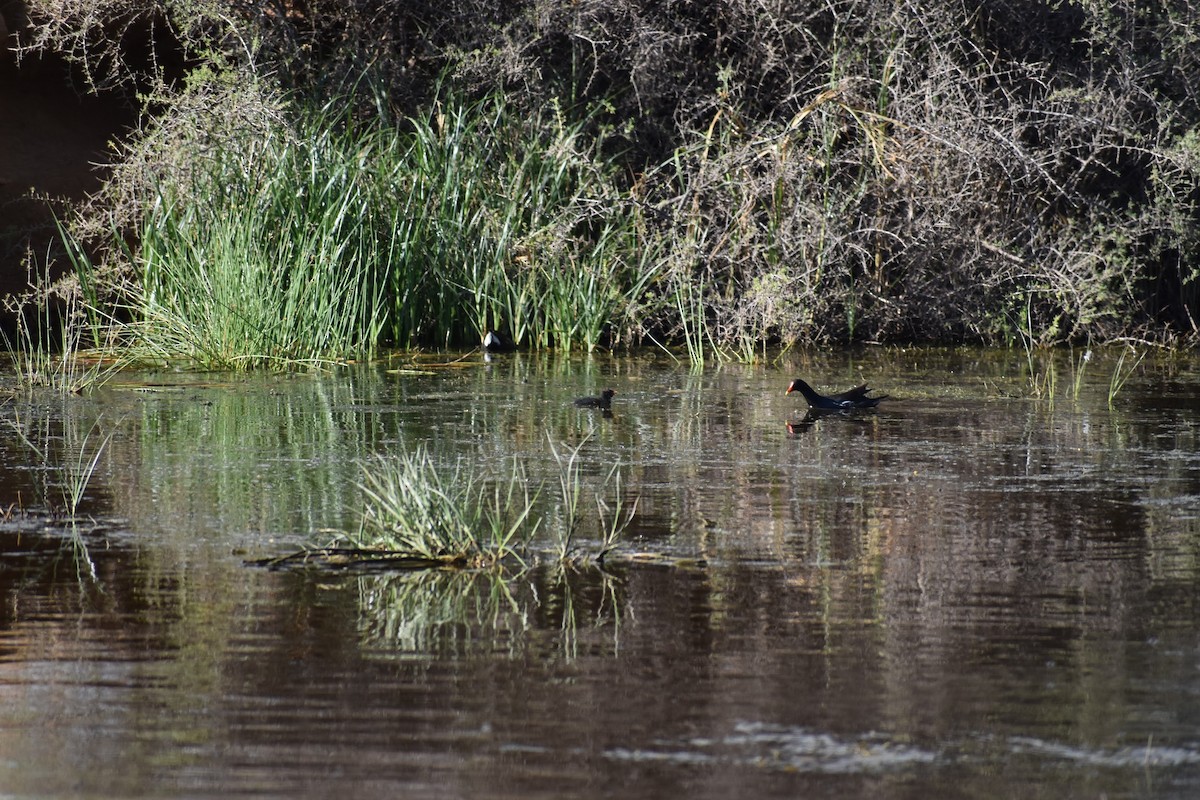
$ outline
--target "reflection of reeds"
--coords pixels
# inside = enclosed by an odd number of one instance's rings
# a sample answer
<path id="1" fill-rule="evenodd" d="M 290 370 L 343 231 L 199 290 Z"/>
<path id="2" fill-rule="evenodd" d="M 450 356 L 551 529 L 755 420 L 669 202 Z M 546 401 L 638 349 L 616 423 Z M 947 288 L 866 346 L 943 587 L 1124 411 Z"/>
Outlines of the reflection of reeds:
<path id="1" fill-rule="evenodd" d="M 393 651 L 423 653 L 466 652 L 476 640 L 494 654 L 498 641 L 512 656 L 524 651 L 539 629 L 552 634 L 557 652 L 568 659 L 578 655 L 580 641 L 595 633 L 611 639 L 611 648 L 615 653 L 623 602 L 613 577 L 593 566 L 558 564 L 545 570 L 522 570 L 514 574 L 499 570 L 425 570 L 358 577 L 360 635 L 366 643 Z"/>
<path id="2" fill-rule="evenodd" d="M 381 437 L 394 441 L 395 427 L 374 427 L 367 421 L 384 387 L 361 372 L 330 380 L 310 377 L 264 381 L 240 378 L 236 387 L 224 377 L 180 375 L 169 385 L 161 379 L 149 387 L 137 381 L 113 386 L 112 401 L 131 404 L 135 410 L 126 418 L 129 434 L 113 440 L 114 463 L 132 472 L 110 486 L 125 518 L 138 527 L 173 530 L 183 518 L 201 527 L 216 523 L 229 531 L 255 531 L 270 534 L 352 526 L 355 513 L 346 491 L 360 476 L 359 462 L 381 448 Z"/>
<path id="3" fill-rule="evenodd" d="M 550 568 L 547 578 L 546 600 L 555 604 L 560 609 L 559 630 L 559 643 L 564 657 L 573 658 L 578 655 L 580 638 L 590 630 L 600 629 L 611 625 L 614 651 L 618 644 L 622 606 L 614 578 L 601 570 L 561 561 Z M 582 587 L 590 586 L 595 583 L 599 584 L 599 599 L 594 608 L 580 607 L 575 596 Z"/>
<path id="4" fill-rule="evenodd" d="M 384 575 L 361 576 L 359 580 L 360 632 L 364 639 L 376 645 L 383 644 L 406 651 L 426 652 L 461 648 L 469 643 L 473 633 L 480 630 L 485 641 L 494 642 L 500 632 L 520 633 L 529 626 L 529 614 L 515 601 L 509 586 L 510 578 L 497 571 L 453 570 L 423 570 Z"/>

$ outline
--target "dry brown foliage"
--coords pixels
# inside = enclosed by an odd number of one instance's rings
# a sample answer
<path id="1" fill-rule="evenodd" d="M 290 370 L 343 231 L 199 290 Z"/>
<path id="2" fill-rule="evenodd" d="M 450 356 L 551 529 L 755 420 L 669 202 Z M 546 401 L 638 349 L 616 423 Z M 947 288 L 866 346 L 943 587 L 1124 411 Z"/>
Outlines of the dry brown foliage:
<path id="1" fill-rule="evenodd" d="M 737 347 L 764 340 L 1061 340 L 1087 338 L 1196 336 L 1200 299 L 1199 139 L 1197 12 L 1187 5 L 1111 0 L 1085 3 L 838 0 L 721 0 L 700 4 L 679 0 L 454 0 L 413 2 L 302 0 L 31 0 L 36 36 L 28 45 L 75 52 L 98 83 L 163 76 L 162 58 L 132 58 L 124 44 L 134 28 L 190 58 L 263 75 L 312 96 L 352 93 L 363 112 L 401 118 L 428 101 L 440 76 L 480 91 L 503 88 L 514 104 L 537 108 L 555 97 L 584 106 L 604 102 L 631 193 L 645 210 L 646 234 L 662 254 L 663 273 L 638 312 L 646 332 L 680 335 L 680 297 L 701 298 L 703 322 L 715 340 Z"/>

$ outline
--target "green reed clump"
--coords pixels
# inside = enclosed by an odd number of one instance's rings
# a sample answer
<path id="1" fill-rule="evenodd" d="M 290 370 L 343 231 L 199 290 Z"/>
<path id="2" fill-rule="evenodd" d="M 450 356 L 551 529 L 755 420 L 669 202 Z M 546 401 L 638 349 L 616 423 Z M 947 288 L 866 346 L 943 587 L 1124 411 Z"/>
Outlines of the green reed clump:
<path id="1" fill-rule="evenodd" d="M 508 473 L 486 481 L 461 459 L 452 466 L 438 463 L 423 444 L 397 457 L 379 457 L 362 463 L 362 479 L 357 483 L 365 505 L 359 531 L 345 536 L 348 544 L 363 551 L 376 551 L 438 563 L 461 565 L 497 564 L 520 553 L 546 521 L 552 536 L 551 553 L 557 563 L 601 562 L 616 546 L 634 516 L 638 502 L 623 488 L 619 465 L 614 465 L 598 485 L 584 487 L 581 452 L 590 435 L 575 446 L 557 445 L 548 435 L 549 448 L 557 469 L 556 509 L 539 513 L 534 509 L 542 488 L 531 490 L 525 468 L 515 458 Z M 592 553 L 577 548 L 579 533 L 589 521 L 585 501 L 590 496 L 595 503 L 598 545 Z"/>
<path id="2" fill-rule="evenodd" d="M 405 346 L 476 343 L 487 329 L 502 330 L 527 347 L 592 348 L 624 327 L 634 300 L 654 274 L 654 258 L 637 235 L 637 206 L 617 188 L 611 161 L 599 155 L 605 128 L 586 113 L 573 120 L 553 103 L 548 111 L 528 116 L 496 94 L 472 103 L 450 94 L 426 113 L 398 123 L 356 121 L 336 103 L 314 110 L 295 103 L 277 115 L 259 114 L 252 132 L 214 131 L 192 155 L 155 175 L 139 229 L 140 251 L 125 250 L 136 265 L 140 284 L 133 301 L 138 342 L 154 357 L 185 359 L 208 368 L 245 368 L 369 355 L 384 342 Z"/>
<path id="3" fill-rule="evenodd" d="M 195 153 L 186 171 L 161 179 L 140 229 L 140 289 L 136 303 L 138 343 L 161 356 L 183 358 L 208 368 L 246 368 L 370 354 L 378 344 L 385 320 L 379 271 L 388 258 L 390 220 L 380 202 L 369 164 L 391 141 L 377 131 L 359 131 L 328 108 L 300 114 L 293 129 L 280 123 L 254 135 L 219 138 L 208 151 Z"/>
<path id="4" fill-rule="evenodd" d="M 487 329 L 506 330 L 516 343 L 539 347 L 594 349 L 610 327 L 621 327 L 627 309 L 653 275 L 654 261 L 638 239 L 636 206 L 617 189 L 612 163 L 599 155 L 603 138 L 584 134 L 595 119 L 585 114 L 570 120 L 555 103 L 545 112 L 528 115 L 497 93 L 472 104 L 451 94 L 427 113 L 409 121 L 410 129 L 379 170 L 389 183 L 395 235 L 389 266 L 392 340 L 405 345 L 420 342 L 476 342 Z"/>
<path id="5" fill-rule="evenodd" d="M 525 529 L 534 503 L 522 466 L 514 460 L 510 476 L 496 483 L 485 482 L 460 462 L 450 471 L 437 464 L 423 445 L 414 450 L 395 458 L 379 458 L 362 464 L 363 478 L 359 485 L 365 504 L 360 531 L 349 539 L 357 548 L 385 550 L 445 563 L 494 563 L 516 554 L 517 547 L 537 529 Z"/>

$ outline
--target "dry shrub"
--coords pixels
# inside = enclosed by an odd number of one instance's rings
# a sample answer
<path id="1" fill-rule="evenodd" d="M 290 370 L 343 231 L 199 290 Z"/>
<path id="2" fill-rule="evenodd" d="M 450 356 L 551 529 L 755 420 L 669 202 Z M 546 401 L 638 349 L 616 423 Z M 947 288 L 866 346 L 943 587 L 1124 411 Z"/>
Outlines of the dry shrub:
<path id="1" fill-rule="evenodd" d="M 645 209 L 647 248 L 663 253 L 662 276 L 643 299 L 639 314 L 646 332 L 682 336 L 700 320 L 713 340 L 740 346 L 759 340 L 1041 340 L 1196 334 L 1200 253 L 1196 143 L 1200 20 L 1191 8 L 1111 0 L 1082 3 L 837 0 L 721 0 L 703 4 L 641 0 L 454 0 L 417 2 L 292 0 L 211 4 L 206 0 L 33 1 L 40 43 L 99 59 L 91 74 L 124 75 L 139 67 L 101 39 L 135 20 L 161 25 L 189 56 L 206 53 L 228 67 L 319 98 L 354 90 L 362 113 L 400 118 L 429 101 L 436 76 L 446 71 L 468 92 L 504 91 L 513 107 L 537 109 L 557 97 L 567 109 L 610 103 L 612 114 L 593 116 L 627 167 L 628 188 Z"/>

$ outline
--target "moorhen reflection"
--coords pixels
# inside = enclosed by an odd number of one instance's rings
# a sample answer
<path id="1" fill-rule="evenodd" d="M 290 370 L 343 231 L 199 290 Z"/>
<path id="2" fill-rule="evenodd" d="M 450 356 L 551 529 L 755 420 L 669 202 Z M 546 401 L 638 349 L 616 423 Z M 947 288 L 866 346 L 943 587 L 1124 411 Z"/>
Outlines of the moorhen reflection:
<path id="1" fill-rule="evenodd" d="M 611 402 L 616 393 L 613 389 L 605 389 L 597 396 L 592 396 L 576 398 L 573 402 L 575 406 L 586 408 L 597 408 L 608 412 L 611 408 Z"/>
<path id="2" fill-rule="evenodd" d="M 791 381 L 787 389 L 787 395 L 797 390 L 803 395 L 811 409 L 823 411 L 844 411 L 854 409 L 875 408 L 881 400 L 888 399 L 889 395 L 882 395 L 874 397 L 867 397 L 870 390 L 867 384 L 863 384 L 854 388 L 829 396 L 825 396 L 818 393 L 808 384 L 803 380 L 798 378 Z"/>

